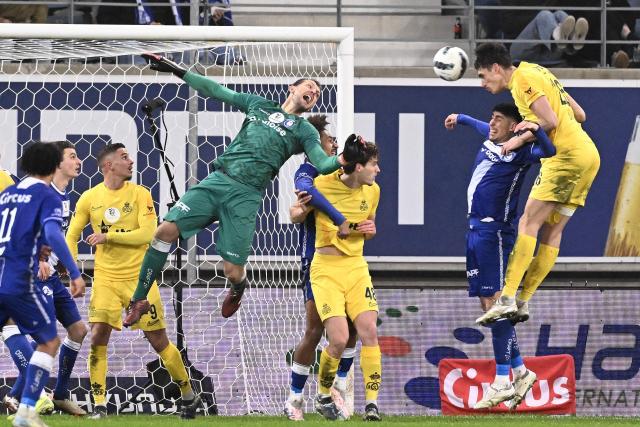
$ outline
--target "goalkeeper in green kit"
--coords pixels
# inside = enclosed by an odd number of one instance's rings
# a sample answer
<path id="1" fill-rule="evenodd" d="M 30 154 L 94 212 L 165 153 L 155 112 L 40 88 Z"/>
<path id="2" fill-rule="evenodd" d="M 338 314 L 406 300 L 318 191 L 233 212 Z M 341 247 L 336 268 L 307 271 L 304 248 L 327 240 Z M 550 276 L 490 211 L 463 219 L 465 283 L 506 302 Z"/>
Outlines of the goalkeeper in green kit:
<path id="1" fill-rule="evenodd" d="M 183 80 L 200 94 L 234 106 L 246 114 L 241 130 L 224 152 L 213 161 L 214 171 L 198 184 L 190 188 L 170 210 L 156 231 L 143 260 L 138 282 L 123 323 L 127 327 L 133 324 L 151 308 L 145 296 L 163 268 L 173 243 L 180 237 L 189 238 L 214 222 L 219 221 L 217 250 L 224 262 L 224 273 L 231 285 L 222 307 L 222 317 L 230 317 L 238 310 L 247 281 L 244 265 L 250 253 L 258 210 L 261 204 L 263 192 L 285 162 L 293 155 L 304 152 L 321 174 L 331 173 L 350 161 L 351 153 L 357 153 L 357 141 L 348 140 L 343 153 L 338 156 L 327 156 L 321 147 L 318 131 L 300 115 L 312 109 L 320 96 L 320 84 L 312 79 L 300 79 L 289 86 L 289 94 L 283 105 L 256 95 L 236 92 L 198 74 L 188 71 L 172 61 L 156 54 L 143 54 L 153 70 L 172 73 Z M 349 227 L 346 222 L 341 227 Z"/>

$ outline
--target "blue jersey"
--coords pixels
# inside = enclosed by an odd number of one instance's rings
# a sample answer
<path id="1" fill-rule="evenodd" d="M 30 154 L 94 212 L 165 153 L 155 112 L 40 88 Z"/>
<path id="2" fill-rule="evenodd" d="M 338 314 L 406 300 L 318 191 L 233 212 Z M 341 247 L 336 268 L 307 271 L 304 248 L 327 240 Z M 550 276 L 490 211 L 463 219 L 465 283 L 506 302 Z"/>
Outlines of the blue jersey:
<path id="1" fill-rule="evenodd" d="M 70 217 L 70 200 L 66 191 L 63 191 L 57 188 L 53 182 L 51 184 L 51 188 L 58 197 L 62 206 L 62 222 L 61 226 L 62 232 L 66 234 L 69 225 Z M 58 271 L 56 270 L 59 260 L 55 252 L 52 252 L 48 260 L 49 267 L 51 276 L 46 281 L 54 279 L 59 277 Z M 44 245 L 48 245 L 44 236 L 41 236 L 38 246 Z M 41 281 L 37 279 L 38 263 L 35 263 L 34 273 L 36 278 L 36 282 L 40 283 Z"/>
<path id="2" fill-rule="evenodd" d="M 539 163 L 541 158 L 552 155 L 553 147 L 548 139 L 538 144 L 530 143 L 507 155 L 501 155 L 501 146 L 487 139 L 483 143 L 478 152 L 474 163 L 472 175 L 467 191 L 468 207 L 468 215 L 470 222 L 495 223 L 510 227 L 516 216 L 519 196 L 523 181 L 527 171 L 533 163 Z M 477 131 L 488 138 L 489 125 L 461 114 L 458 118 L 459 123 L 475 126 Z M 541 129 L 542 137 L 547 138 Z"/>
<path id="3" fill-rule="evenodd" d="M 302 260 L 312 260 L 315 252 L 315 215 L 311 214 L 307 216 L 305 221 L 299 225 L 299 254 Z M 295 173 L 294 182 L 310 179 L 311 181 L 320 174 L 317 170 L 310 162 L 304 162 Z"/>
<path id="4" fill-rule="evenodd" d="M 32 177 L 27 177 L 16 185 L 8 187 L 0 196 L 0 293 L 7 294 L 18 294 L 28 292 L 33 292 L 33 264 L 37 262 L 39 249 L 38 243 L 45 223 L 49 221 L 63 222 L 62 205 L 59 196 L 47 185 L 42 181 Z"/>

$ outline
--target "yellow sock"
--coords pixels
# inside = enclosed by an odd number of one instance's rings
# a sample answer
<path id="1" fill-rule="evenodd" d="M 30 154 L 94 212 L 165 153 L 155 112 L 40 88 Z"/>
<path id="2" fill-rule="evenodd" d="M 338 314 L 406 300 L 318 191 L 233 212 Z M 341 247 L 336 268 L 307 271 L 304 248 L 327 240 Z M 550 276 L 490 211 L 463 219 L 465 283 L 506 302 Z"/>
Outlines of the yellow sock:
<path id="1" fill-rule="evenodd" d="M 381 380 L 382 369 L 381 368 L 381 352 L 379 346 L 362 346 L 360 354 L 360 364 L 364 380 L 365 388 L 365 401 L 376 401 L 378 396 Z"/>
<path id="2" fill-rule="evenodd" d="M 540 244 L 536 255 L 527 271 L 527 273 L 523 285 L 523 291 L 519 294 L 519 299 L 526 301 L 529 301 L 538 287 L 552 269 L 558 256 L 559 248 L 542 244 Z"/>
<path id="3" fill-rule="evenodd" d="M 91 393 L 93 397 L 95 405 L 106 405 L 106 384 L 107 362 L 107 346 L 97 346 L 91 345 L 90 348 L 88 360 L 88 366 L 90 381 Z"/>
<path id="4" fill-rule="evenodd" d="M 337 371 L 340 360 L 330 356 L 325 348 L 322 352 L 320 358 L 318 375 L 319 393 L 325 395 L 330 395 L 330 388 L 332 387 Z"/>
<path id="5" fill-rule="evenodd" d="M 169 345 L 159 353 L 159 355 L 163 363 L 170 375 L 173 381 L 177 383 L 183 396 L 192 392 L 192 389 L 189 378 L 180 353 L 176 346 L 169 341 Z"/>
<path id="6" fill-rule="evenodd" d="M 502 291 L 502 296 L 514 297 L 518 289 L 520 283 L 532 260 L 534 254 L 537 238 L 523 234 L 519 234 L 517 238 L 513 249 L 509 257 L 506 273 L 505 281 L 505 285 Z"/>

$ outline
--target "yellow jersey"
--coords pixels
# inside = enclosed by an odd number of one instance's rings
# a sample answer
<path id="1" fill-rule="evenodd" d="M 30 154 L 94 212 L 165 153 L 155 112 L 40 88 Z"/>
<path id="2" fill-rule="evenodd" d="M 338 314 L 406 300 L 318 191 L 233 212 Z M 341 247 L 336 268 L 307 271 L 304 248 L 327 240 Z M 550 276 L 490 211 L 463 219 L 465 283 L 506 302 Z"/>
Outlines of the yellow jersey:
<path id="1" fill-rule="evenodd" d="M 110 190 L 102 183 L 84 192 L 79 199 L 66 236 L 67 243 L 73 256 L 77 258 L 78 248 L 77 244 L 86 225 L 90 224 L 94 233 L 105 233 L 107 239 L 106 243 L 96 245 L 95 254 L 94 277 L 115 280 L 125 280 L 137 278 L 146 251 L 157 227 L 157 218 L 151 194 L 145 187 L 126 181 L 124 186 L 117 190 Z"/>
<path id="2" fill-rule="evenodd" d="M 15 184 L 15 183 L 9 172 L 5 170 L 1 169 L 0 170 L 0 192 L 4 191 L 6 188 L 10 186 Z"/>
<path id="3" fill-rule="evenodd" d="M 345 185 L 339 177 L 344 173 L 339 170 L 327 175 L 321 175 L 315 178 L 314 185 L 336 209 L 342 213 L 350 223 L 355 224 L 375 216 L 379 201 L 380 193 L 380 187 L 375 183 L 370 186 L 365 185 L 354 189 Z M 363 256 L 364 237 L 363 233 L 352 233 L 345 239 L 338 238 L 337 233 L 338 228 L 325 213 L 316 210 L 315 214 L 316 224 L 316 239 L 315 244 L 316 248 L 332 245 L 348 256 Z"/>
<path id="4" fill-rule="evenodd" d="M 557 153 L 565 152 L 587 141 L 592 142 L 588 135 L 582 128 L 581 124 L 577 122 L 562 85 L 554 75 L 546 68 L 537 64 L 529 63 L 522 61 L 513 73 L 508 86 L 518 110 L 525 120 L 538 123 L 538 119 L 530 109 L 531 103 L 545 95 L 558 119 L 557 127 L 549 135 L 550 139 L 556 147 Z"/>

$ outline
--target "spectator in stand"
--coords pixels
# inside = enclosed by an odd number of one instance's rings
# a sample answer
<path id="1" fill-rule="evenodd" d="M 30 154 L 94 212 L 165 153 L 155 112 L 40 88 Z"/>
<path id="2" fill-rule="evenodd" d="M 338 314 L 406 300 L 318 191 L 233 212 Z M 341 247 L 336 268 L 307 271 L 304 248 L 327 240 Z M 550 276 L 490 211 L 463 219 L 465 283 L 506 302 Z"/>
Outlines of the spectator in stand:
<path id="1" fill-rule="evenodd" d="M 640 40 L 640 11 L 607 11 L 607 40 L 613 41 L 618 40 L 622 41 L 633 40 Z M 631 65 L 631 61 L 633 57 L 634 49 L 638 48 L 638 44 L 607 44 L 607 57 L 610 61 L 611 66 L 617 68 L 627 68 Z M 631 2 L 627 0 L 607 0 L 607 7 L 631 7 Z M 638 2 L 633 2 L 634 7 L 640 5 Z"/>
<path id="2" fill-rule="evenodd" d="M 219 0 L 210 2 L 210 15 L 208 21 L 208 25 L 213 26 L 233 26 L 233 19 L 229 0 Z M 211 62 L 217 65 L 230 65 L 235 64 L 240 65 L 244 63 L 244 60 L 236 48 L 232 46 L 227 45 L 213 48 L 209 52 Z"/>
<path id="3" fill-rule="evenodd" d="M 521 31 L 515 40 L 540 40 L 540 43 L 522 42 L 514 41 L 510 48 L 510 54 L 514 60 L 533 62 L 546 66 L 561 66 L 567 63 L 566 57 L 585 47 L 581 42 L 585 40 L 589 29 L 588 21 L 582 17 L 577 19 L 573 16 L 559 10 L 555 11 L 544 10 L 539 12 L 531 22 Z M 552 43 L 552 41 L 565 41 L 568 43 Z"/>
<path id="4" fill-rule="evenodd" d="M 48 9 L 48 5 L 14 5 L 4 4 L 0 6 L 0 23 L 44 23 L 47 21 Z"/>

